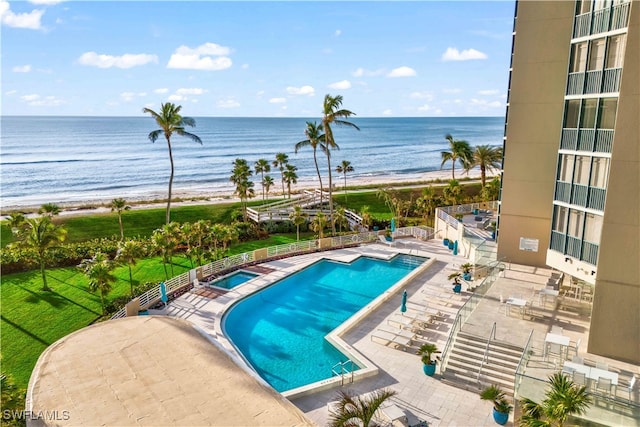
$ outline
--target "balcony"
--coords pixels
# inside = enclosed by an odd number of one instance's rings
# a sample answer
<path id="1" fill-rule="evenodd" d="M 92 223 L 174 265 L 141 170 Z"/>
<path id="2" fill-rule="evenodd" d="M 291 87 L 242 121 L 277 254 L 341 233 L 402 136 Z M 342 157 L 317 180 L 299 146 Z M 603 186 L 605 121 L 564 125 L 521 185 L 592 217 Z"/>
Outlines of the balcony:
<path id="1" fill-rule="evenodd" d="M 570 203 L 571 199 L 571 183 L 558 181 L 556 183 L 556 188 L 554 200 L 563 202 Z"/>
<path id="2" fill-rule="evenodd" d="M 589 187 L 589 193 L 587 207 L 593 209 L 599 210 L 600 211 L 604 211 L 606 193 L 606 189 L 594 187 Z"/>
<path id="3" fill-rule="evenodd" d="M 596 135 L 595 129 L 580 129 L 578 136 L 578 150 L 581 151 L 593 152 L 594 145 L 595 139 L 595 133 Z"/>
<path id="4" fill-rule="evenodd" d="M 622 68 L 613 68 L 609 69 L 605 69 L 604 71 L 602 88 L 601 93 L 608 93 L 619 92 L 621 74 L 622 72 Z"/>
<path id="5" fill-rule="evenodd" d="M 552 231 L 550 245 L 550 249 L 564 254 L 565 252 L 565 245 L 566 235 L 557 231 Z"/>
<path id="6" fill-rule="evenodd" d="M 577 38 L 587 36 L 590 34 L 591 24 L 591 13 L 587 13 L 580 15 L 576 16 L 574 24 L 574 29 L 573 38 Z"/>
<path id="7" fill-rule="evenodd" d="M 578 259 L 581 259 L 581 255 L 582 241 L 575 237 L 567 236 L 566 243 L 566 254 Z"/>
<path id="8" fill-rule="evenodd" d="M 587 206 L 588 187 L 584 185 L 574 184 L 572 189 L 571 200 L 571 204 L 583 207 Z"/>
<path id="9" fill-rule="evenodd" d="M 560 148 L 567 150 L 577 150 L 578 133 L 578 129 L 574 128 L 563 128 L 562 132 Z"/>
<path id="10" fill-rule="evenodd" d="M 606 32 L 609 30 L 609 26 L 611 11 L 610 7 L 604 9 L 596 10 L 593 14 L 591 34 L 596 34 Z"/>
<path id="11" fill-rule="evenodd" d="M 598 255 L 599 245 L 585 241 L 584 241 L 582 245 L 582 255 L 580 259 L 592 265 L 597 266 L 597 259 Z"/>
<path id="12" fill-rule="evenodd" d="M 614 6 L 612 9 L 610 30 L 615 30 L 627 27 L 629 18 L 629 9 L 632 2 L 627 2 L 622 4 Z"/>
<path id="13" fill-rule="evenodd" d="M 576 72 L 574 73 L 570 73 L 568 77 L 567 88 L 566 95 L 580 95 L 584 93 L 583 90 L 584 86 L 585 74 L 584 72 Z"/>
<path id="14" fill-rule="evenodd" d="M 614 134 L 614 130 L 608 129 L 597 129 L 596 132 L 595 144 L 594 151 L 601 153 L 612 153 L 612 145 Z"/>
<path id="15" fill-rule="evenodd" d="M 601 93 L 603 76 L 603 71 L 599 70 L 600 71 L 587 71 L 586 76 L 586 81 L 584 89 L 584 94 L 594 94 Z"/>

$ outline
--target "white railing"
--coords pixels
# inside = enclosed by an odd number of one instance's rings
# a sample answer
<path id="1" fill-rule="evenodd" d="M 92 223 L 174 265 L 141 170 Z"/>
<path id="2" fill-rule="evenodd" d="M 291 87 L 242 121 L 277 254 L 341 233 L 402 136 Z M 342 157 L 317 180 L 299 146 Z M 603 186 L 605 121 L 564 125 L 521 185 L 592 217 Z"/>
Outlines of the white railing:
<path id="1" fill-rule="evenodd" d="M 322 249 L 326 250 L 338 248 L 350 245 L 356 245 L 378 241 L 377 232 L 368 232 L 331 237 L 330 240 L 325 239 L 300 241 L 276 246 L 267 247 L 267 258 L 260 260 L 266 262 L 274 258 L 312 252 Z M 195 269 L 200 270 L 203 278 L 217 274 L 255 262 L 254 252 L 247 252 L 220 259 Z M 166 293 L 170 294 L 189 285 L 193 273 L 189 271 L 165 281 Z M 430 227 L 407 227 L 396 230 L 400 235 L 411 236 L 423 240 L 427 240 L 433 237 L 434 233 Z M 144 310 L 159 302 L 161 297 L 160 284 L 138 297 L 140 302 L 140 308 Z M 126 316 L 126 310 L 124 306 L 110 318 L 113 319 L 121 318 Z"/>

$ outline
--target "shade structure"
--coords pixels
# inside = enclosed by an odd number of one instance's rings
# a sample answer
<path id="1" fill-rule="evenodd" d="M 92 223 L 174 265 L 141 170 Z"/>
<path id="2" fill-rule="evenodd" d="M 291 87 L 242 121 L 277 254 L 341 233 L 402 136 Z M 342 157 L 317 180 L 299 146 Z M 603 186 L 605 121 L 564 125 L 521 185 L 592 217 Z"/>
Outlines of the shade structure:
<path id="1" fill-rule="evenodd" d="M 392 217 L 390 226 L 391 232 L 395 232 L 395 219 L 393 218 Z"/>
<path id="2" fill-rule="evenodd" d="M 407 310 L 406 304 L 407 302 L 407 290 L 403 291 L 401 304 L 400 311 L 404 314 Z"/>
<path id="3" fill-rule="evenodd" d="M 165 306 L 168 301 L 167 291 L 166 290 L 166 286 L 164 282 L 162 282 L 160 283 L 161 301 L 165 304 Z"/>

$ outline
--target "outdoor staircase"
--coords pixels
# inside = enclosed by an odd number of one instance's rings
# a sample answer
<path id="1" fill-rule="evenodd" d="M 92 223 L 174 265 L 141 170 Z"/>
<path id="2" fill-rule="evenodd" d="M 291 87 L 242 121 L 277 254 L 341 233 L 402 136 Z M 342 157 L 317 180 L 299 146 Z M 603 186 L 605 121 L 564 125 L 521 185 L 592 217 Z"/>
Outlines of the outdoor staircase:
<path id="1" fill-rule="evenodd" d="M 446 370 L 443 376 L 443 381 L 456 387 L 476 392 L 492 384 L 497 384 L 504 390 L 507 396 L 513 396 L 514 390 L 515 373 L 524 350 L 522 347 L 492 339 L 488 347 L 487 358 L 483 361 L 487 345 L 487 338 L 476 336 L 462 331 L 458 334 L 450 355 Z"/>

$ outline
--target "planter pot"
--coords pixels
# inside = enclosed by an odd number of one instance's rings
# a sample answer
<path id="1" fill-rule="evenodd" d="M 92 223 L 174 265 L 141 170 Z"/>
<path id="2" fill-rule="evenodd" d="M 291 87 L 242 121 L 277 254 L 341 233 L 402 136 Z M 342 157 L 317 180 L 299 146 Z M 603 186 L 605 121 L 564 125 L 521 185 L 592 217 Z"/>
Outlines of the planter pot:
<path id="1" fill-rule="evenodd" d="M 445 238 L 444 240 L 443 238 L 443 242 L 444 246 L 447 246 L 448 248 L 449 244 L 449 239 Z"/>
<path id="2" fill-rule="evenodd" d="M 494 407 L 493 412 L 493 417 L 495 422 L 500 425 L 505 425 L 508 421 L 509 417 L 509 413 L 506 413 L 498 412 Z"/>
<path id="3" fill-rule="evenodd" d="M 428 365 L 424 364 L 423 365 L 423 371 L 426 375 L 431 376 L 433 376 L 435 373 L 436 364 L 434 363 Z"/>
<path id="4" fill-rule="evenodd" d="M 472 276 L 471 277 L 471 273 L 463 273 L 463 279 L 467 281 L 470 281 Z"/>
<path id="5" fill-rule="evenodd" d="M 453 250 L 454 246 L 454 242 L 450 240 L 449 240 L 448 244 L 448 248 L 451 250 Z"/>
<path id="6" fill-rule="evenodd" d="M 461 284 L 454 284 L 453 288 L 453 292 L 456 293 L 460 293 L 461 291 Z"/>

